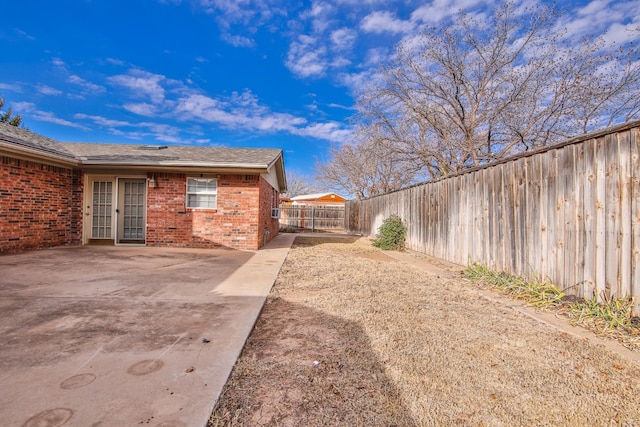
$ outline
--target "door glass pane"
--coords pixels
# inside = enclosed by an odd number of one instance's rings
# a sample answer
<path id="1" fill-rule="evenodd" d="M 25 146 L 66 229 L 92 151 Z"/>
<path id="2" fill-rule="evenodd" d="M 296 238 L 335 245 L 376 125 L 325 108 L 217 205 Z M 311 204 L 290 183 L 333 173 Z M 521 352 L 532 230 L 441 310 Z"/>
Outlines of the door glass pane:
<path id="1" fill-rule="evenodd" d="M 145 186 L 146 182 L 140 182 L 126 181 L 124 184 L 124 197 L 122 238 L 132 240 L 144 240 L 144 204 Z"/>
<path id="2" fill-rule="evenodd" d="M 112 238 L 111 227 L 112 197 L 113 188 L 112 182 L 93 182 L 93 206 L 92 229 L 91 238 Z"/>

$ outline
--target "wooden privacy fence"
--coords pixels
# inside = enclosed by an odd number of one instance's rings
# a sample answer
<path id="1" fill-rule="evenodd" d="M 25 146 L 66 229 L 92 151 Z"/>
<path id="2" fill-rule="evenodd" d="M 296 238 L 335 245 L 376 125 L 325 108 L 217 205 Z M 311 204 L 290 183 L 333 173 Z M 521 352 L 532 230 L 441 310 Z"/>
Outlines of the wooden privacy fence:
<path id="1" fill-rule="evenodd" d="M 459 174 L 448 178 L 365 200 L 347 202 L 347 231 L 374 235 L 385 218 L 394 213 L 399 215 L 407 225 L 407 245 L 411 249 L 459 264 L 479 263 L 495 269 L 526 277 L 548 278 L 566 293 L 588 298 L 596 295 L 600 298 L 635 296 L 637 313 L 640 290 L 640 120 L 570 140 L 564 143 Z"/>
<path id="2" fill-rule="evenodd" d="M 287 205 L 281 205 L 280 228 L 290 230 L 329 231 L 344 231 L 345 227 L 345 206 Z"/>

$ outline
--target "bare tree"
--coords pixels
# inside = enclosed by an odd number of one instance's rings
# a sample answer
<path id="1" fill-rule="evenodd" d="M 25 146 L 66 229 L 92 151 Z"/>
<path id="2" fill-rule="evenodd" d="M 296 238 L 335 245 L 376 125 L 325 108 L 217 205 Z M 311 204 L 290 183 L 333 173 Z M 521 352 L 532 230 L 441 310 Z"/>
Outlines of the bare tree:
<path id="1" fill-rule="evenodd" d="M 365 130 L 363 127 L 360 131 L 361 137 L 351 143 L 335 146 L 330 149 L 330 161 L 316 165 L 316 178 L 328 187 L 354 195 L 357 199 L 361 199 L 397 190 L 413 183 L 419 168 L 411 162 L 402 159 L 391 152 L 382 139 L 375 139 L 370 136 L 362 137 Z"/>
<path id="2" fill-rule="evenodd" d="M 287 170 L 287 192 L 282 195 L 288 197 L 294 197 L 299 195 L 310 194 L 319 192 L 319 186 L 314 182 L 313 178 L 299 171 L 299 170 Z"/>
<path id="3" fill-rule="evenodd" d="M 546 145 L 561 139 L 639 116 L 640 62 L 637 48 L 630 45 L 624 46 L 615 51 L 601 40 L 587 40 L 569 45 L 567 37 L 556 29 L 560 12 L 540 3 L 530 7 L 520 7 L 508 2 L 498 7 L 490 18 L 467 15 L 461 12 L 454 24 L 428 29 L 418 38 L 406 41 L 397 48 L 395 62 L 383 70 L 384 78 L 382 83 L 359 98 L 357 120 L 373 140 L 384 141 L 389 150 L 385 155 L 408 162 L 419 162 L 424 172 L 431 178 L 457 172 L 464 168 L 503 158 L 516 152 Z"/>

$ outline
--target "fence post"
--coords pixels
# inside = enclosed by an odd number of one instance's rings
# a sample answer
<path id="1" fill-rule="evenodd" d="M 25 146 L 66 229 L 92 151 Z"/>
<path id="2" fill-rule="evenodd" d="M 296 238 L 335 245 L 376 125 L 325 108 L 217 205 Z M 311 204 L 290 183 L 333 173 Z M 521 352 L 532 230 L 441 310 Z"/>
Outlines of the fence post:
<path id="1" fill-rule="evenodd" d="M 312 233 L 315 232 L 315 206 L 312 206 L 312 212 L 311 210 L 312 216 Z"/>

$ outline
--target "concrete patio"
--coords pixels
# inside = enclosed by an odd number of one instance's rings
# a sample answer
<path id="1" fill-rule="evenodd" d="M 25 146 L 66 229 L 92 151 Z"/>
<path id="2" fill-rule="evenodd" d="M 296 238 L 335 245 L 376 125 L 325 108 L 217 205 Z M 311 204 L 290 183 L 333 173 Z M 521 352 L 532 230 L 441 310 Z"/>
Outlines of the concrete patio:
<path id="1" fill-rule="evenodd" d="M 294 235 L 280 235 L 259 252 L 165 248 L 84 246 L 61 248 L 0 256 L 0 367 L 0 419 L 5 426 L 112 425 L 133 425 L 192 426 L 204 425 L 251 330 L 293 241 Z"/>

